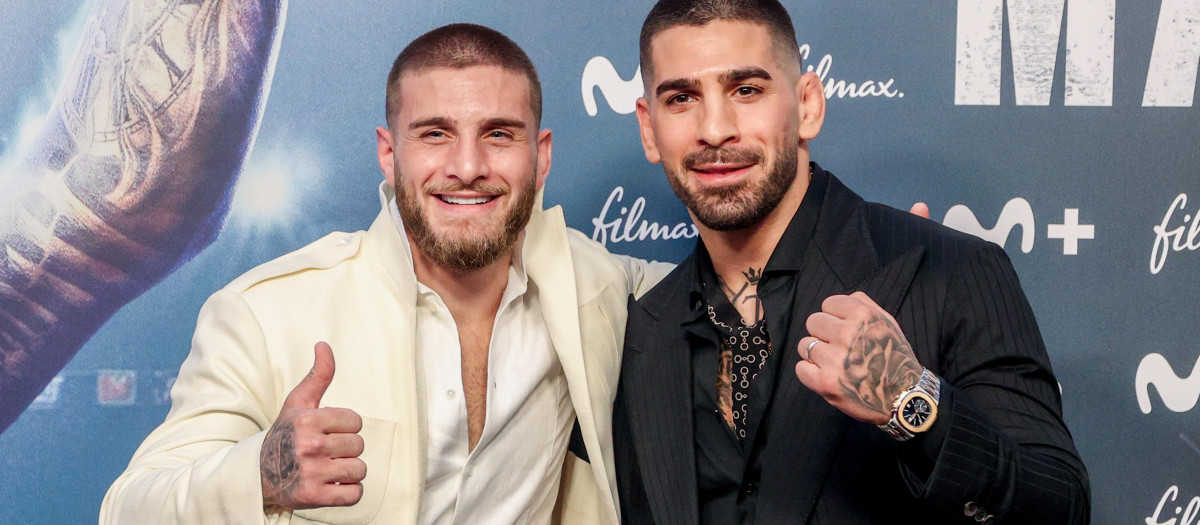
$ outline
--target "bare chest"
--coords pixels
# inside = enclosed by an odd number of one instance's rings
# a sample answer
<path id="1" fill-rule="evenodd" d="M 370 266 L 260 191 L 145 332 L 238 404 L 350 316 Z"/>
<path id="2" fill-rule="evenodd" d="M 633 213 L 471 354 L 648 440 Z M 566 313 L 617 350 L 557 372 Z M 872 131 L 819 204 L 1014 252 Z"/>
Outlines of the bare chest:
<path id="1" fill-rule="evenodd" d="M 467 412 L 469 447 L 473 450 L 480 440 L 486 418 L 489 353 L 492 331 L 492 322 L 490 318 L 487 323 L 474 323 L 458 327 L 461 349 L 461 366 L 463 390 Z"/>

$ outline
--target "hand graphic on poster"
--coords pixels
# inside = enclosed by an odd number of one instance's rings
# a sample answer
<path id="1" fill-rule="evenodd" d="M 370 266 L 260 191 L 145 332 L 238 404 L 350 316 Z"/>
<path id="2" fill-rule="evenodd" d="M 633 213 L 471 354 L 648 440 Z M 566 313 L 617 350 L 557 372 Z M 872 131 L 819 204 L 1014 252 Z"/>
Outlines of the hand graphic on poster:
<path id="1" fill-rule="evenodd" d="M 114 0 L 97 3 L 40 133 L 18 164 L 17 173 L 2 174 L 15 181 L 0 196 L 0 400 L 0 432 L 6 429 L 110 316 L 211 243 L 225 220 L 233 187 L 252 146 L 269 89 L 286 7 L 286 0 Z"/>

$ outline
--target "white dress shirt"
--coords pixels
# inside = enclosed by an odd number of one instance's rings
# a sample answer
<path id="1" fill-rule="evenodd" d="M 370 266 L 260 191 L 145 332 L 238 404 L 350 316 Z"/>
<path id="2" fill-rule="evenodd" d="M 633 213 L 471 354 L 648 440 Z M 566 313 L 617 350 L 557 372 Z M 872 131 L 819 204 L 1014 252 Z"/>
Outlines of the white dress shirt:
<path id="1" fill-rule="evenodd" d="M 565 377 L 542 316 L 535 283 L 528 280 L 518 255 L 509 269 L 508 282 L 496 314 L 488 354 L 488 376 L 485 423 L 476 449 L 469 451 L 467 414 L 461 372 L 461 348 L 456 323 L 438 293 L 418 282 L 417 319 L 417 354 L 426 402 L 425 413 L 428 427 L 426 475 L 417 523 L 424 525 L 496 523 L 549 523 L 559 487 L 562 464 L 575 414 L 570 402 Z M 412 252 L 394 204 L 391 208 L 406 249 Z"/>

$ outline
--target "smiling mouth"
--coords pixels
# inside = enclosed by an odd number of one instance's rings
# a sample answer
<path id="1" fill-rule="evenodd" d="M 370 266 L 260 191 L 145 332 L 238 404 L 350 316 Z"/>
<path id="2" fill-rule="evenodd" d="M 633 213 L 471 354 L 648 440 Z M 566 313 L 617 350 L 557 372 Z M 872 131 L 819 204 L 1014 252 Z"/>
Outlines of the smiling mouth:
<path id="1" fill-rule="evenodd" d="M 470 197 L 443 195 L 437 195 L 438 199 L 445 203 L 455 205 L 476 205 L 485 204 L 497 198 L 497 196 L 478 196 Z"/>
<path id="2" fill-rule="evenodd" d="M 693 171 L 707 175 L 722 176 L 742 171 L 754 165 L 750 163 L 748 164 L 728 164 L 695 166 L 691 167 Z"/>

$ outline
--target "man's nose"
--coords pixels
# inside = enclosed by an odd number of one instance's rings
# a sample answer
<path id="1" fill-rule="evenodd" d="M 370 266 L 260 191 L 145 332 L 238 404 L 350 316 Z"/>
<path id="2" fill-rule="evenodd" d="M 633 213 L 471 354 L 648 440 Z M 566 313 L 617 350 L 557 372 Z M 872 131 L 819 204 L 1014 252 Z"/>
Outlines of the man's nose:
<path id="1" fill-rule="evenodd" d="M 446 175 L 457 178 L 469 186 L 475 179 L 488 176 L 488 165 L 484 148 L 477 140 L 459 140 L 455 146 L 453 157 L 446 167 Z"/>
<path id="2" fill-rule="evenodd" d="M 697 132 L 697 141 L 712 147 L 719 147 L 728 142 L 738 139 L 738 130 L 736 113 L 727 101 L 720 98 L 715 99 L 709 98 L 704 103 Z"/>

